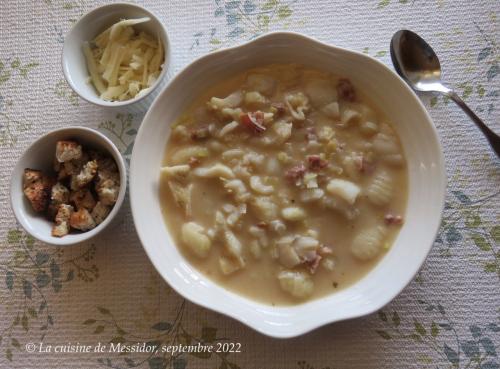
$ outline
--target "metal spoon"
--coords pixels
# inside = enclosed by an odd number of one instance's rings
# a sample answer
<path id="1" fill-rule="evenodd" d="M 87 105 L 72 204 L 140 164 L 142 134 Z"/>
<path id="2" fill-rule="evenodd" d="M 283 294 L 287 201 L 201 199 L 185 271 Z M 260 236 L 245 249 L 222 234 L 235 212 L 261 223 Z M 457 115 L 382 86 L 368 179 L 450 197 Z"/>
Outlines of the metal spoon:
<path id="1" fill-rule="evenodd" d="M 393 35 L 390 46 L 390 50 L 392 61 L 397 72 L 414 90 L 424 92 L 439 92 L 449 97 L 464 110 L 484 134 L 499 158 L 500 156 L 500 137 L 490 129 L 486 125 L 466 104 L 455 92 L 441 83 L 441 68 L 439 60 L 433 49 L 419 36 L 415 33 L 408 30 L 400 30 Z"/>

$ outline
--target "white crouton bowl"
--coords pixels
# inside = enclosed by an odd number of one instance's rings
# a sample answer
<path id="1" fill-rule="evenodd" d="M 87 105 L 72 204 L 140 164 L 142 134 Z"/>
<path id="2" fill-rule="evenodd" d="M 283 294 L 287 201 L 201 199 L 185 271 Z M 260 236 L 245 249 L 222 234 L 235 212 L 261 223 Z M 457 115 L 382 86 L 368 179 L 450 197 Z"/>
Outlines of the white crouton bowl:
<path id="1" fill-rule="evenodd" d="M 364 54 L 325 44 L 299 34 L 287 32 L 276 32 L 259 37 L 246 44 L 208 54 L 195 61 L 174 77 L 157 98 L 144 118 L 135 141 L 130 168 L 130 195 L 132 212 L 139 237 L 150 259 L 163 278 L 182 296 L 195 303 L 231 317 L 266 335 L 282 338 L 298 336 L 326 324 L 373 313 L 394 299 L 414 277 L 430 250 L 439 227 L 444 203 L 446 179 L 442 152 L 437 132 L 423 104 L 402 79 L 381 62 Z M 159 201 L 160 170 L 170 132 L 170 126 L 193 99 L 213 84 L 248 68 L 273 63 L 300 63 L 347 77 L 364 91 L 392 122 L 402 142 L 408 163 L 409 193 L 405 222 L 392 247 L 369 273 L 353 285 L 325 297 L 293 306 L 269 306 L 249 299 L 228 290 L 210 280 L 188 262 L 179 251 L 164 222 Z"/>
<path id="2" fill-rule="evenodd" d="M 78 127 L 68 127 L 49 132 L 32 143 L 20 158 L 13 170 L 10 185 L 10 196 L 12 209 L 20 225 L 33 237 L 48 244 L 59 246 L 67 246 L 80 243 L 89 240 L 104 230 L 113 220 L 119 211 L 125 197 L 127 181 L 126 166 L 123 158 L 114 144 L 102 134 L 90 128 Z M 53 172 L 53 163 L 57 140 L 77 140 L 85 149 L 89 148 L 96 149 L 108 154 L 115 160 L 120 176 L 120 188 L 117 200 L 111 211 L 103 222 L 87 232 L 72 231 L 63 237 L 52 237 L 51 232 L 54 223 L 46 218 L 44 214 L 35 212 L 23 192 L 23 174 L 25 168 L 40 170 L 48 174 Z"/>

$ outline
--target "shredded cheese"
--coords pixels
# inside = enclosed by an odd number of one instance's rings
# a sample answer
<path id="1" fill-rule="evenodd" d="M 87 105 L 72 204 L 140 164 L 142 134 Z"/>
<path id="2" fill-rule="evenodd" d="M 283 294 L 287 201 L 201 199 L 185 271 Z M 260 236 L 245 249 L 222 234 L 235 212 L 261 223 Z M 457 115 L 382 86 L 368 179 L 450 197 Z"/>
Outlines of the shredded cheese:
<path id="1" fill-rule="evenodd" d="M 163 46 L 160 38 L 155 39 L 150 35 L 144 32 L 137 33 L 133 26 L 150 20 L 150 17 L 121 20 L 100 34 L 92 42 L 84 42 L 83 51 L 86 61 L 90 79 L 101 99 L 109 101 L 124 101 L 145 94 L 158 78 L 162 69 L 165 55 Z"/>

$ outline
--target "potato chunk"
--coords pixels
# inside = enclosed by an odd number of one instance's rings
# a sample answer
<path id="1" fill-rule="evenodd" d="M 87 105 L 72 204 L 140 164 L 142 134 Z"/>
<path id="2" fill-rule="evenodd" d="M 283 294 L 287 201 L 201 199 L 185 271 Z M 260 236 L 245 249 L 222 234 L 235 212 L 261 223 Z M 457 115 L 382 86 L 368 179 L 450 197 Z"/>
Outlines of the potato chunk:
<path id="1" fill-rule="evenodd" d="M 384 155 L 396 154 L 400 153 L 399 146 L 394 136 L 383 133 L 378 133 L 374 136 L 373 143 L 373 149 L 376 153 Z"/>
<path id="2" fill-rule="evenodd" d="M 277 205 L 273 202 L 271 198 L 266 196 L 260 196 L 253 199 L 251 204 L 254 212 L 259 219 L 265 221 L 270 221 L 276 219 L 278 214 L 278 210 Z"/>
<path id="3" fill-rule="evenodd" d="M 306 216 L 305 210 L 299 207 L 288 207 L 283 209 L 282 209 L 281 213 L 283 218 L 286 220 L 295 222 L 303 220 L 307 217 Z"/>
<path id="4" fill-rule="evenodd" d="M 283 271 L 279 273 L 278 278 L 280 285 L 283 290 L 287 292 L 294 297 L 300 299 L 306 298 L 312 294 L 314 288 L 314 284 L 312 280 L 309 276 L 304 273 L 295 271 Z"/>
<path id="5" fill-rule="evenodd" d="M 383 239 L 385 235 L 385 230 L 380 226 L 370 228 L 362 231 L 353 239 L 350 250 L 353 255 L 358 259 L 364 261 L 370 260 L 377 256 L 380 252 L 382 248 Z"/>
<path id="6" fill-rule="evenodd" d="M 211 241 L 209 237 L 205 234 L 205 228 L 194 222 L 189 222 L 184 224 L 183 224 L 181 232 L 182 234 L 182 239 L 184 243 L 189 249 L 192 253 L 201 258 L 205 258 L 208 256 L 211 246 Z"/>
<path id="7" fill-rule="evenodd" d="M 334 86 L 328 80 L 315 78 L 311 80 L 306 83 L 305 89 L 306 95 L 310 98 L 312 105 L 319 108 L 329 103 L 337 101 L 337 92 Z"/>
<path id="8" fill-rule="evenodd" d="M 228 275 L 233 273 L 241 269 L 241 268 L 242 267 L 232 260 L 223 256 L 219 258 L 219 266 L 221 270 L 224 275 Z"/>
<path id="9" fill-rule="evenodd" d="M 384 206 L 388 204 L 392 198 L 393 194 L 393 180 L 389 173 L 384 171 L 380 171 L 374 178 L 368 187 L 366 192 L 369 200 L 371 203 L 377 206 Z"/>
<path id="10" fill-rule="evenodd" d="M 255 73 L 257 74 L 252 74 L 248 75 L 246 82 L 247 86 L 251 89 L 259 92 L 265 95 L 271 95 L 274 89 L 275 85 L 275 81 L 272 77 L 262 74 Z"/>
<path id="11" fill-rule="evenodd" d="M 344 200 L 351 205 L 356 201 L 356 199 L 360 192 L 360 187 L 352 182 L 346 180 L 340 179 L 332 179 L 327 186 L 327 191 L 331 194 L 339 197 Z"/>
<path id="12" fill-rule="evenodd" d="M 281 239 L 276 243 L 278 251 L 279 256 L 279 260 L 282 265 L 288 268 L 292 268 L 300 264 L 301 260 L 298 255 L 295 249 L 292 247 L 293 237 L 288 236 Z"/>
<path id="13" fill-rule="evenodd" d="M 322 112 L 328 117 L 333 119 L 337 119 L 340 118 L 340 110 L 338 102 L 330 102 L 332 103 L 326 105 L 322 108 Z"/>

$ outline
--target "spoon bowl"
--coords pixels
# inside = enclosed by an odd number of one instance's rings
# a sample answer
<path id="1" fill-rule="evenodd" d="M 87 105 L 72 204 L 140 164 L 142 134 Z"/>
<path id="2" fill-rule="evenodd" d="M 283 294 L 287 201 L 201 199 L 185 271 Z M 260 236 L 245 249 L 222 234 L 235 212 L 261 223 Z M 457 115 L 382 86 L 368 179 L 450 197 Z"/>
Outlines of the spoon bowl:
<path id="1" fill-rule="evenodd" d="M 406 79 L 415 90 L 424 92 L 441 90 L 440 87 L 444 87 L 441 83 L 441 68 L 439 60 L 433 49 L 419 36 L 415 33 L 407 30 L 400 30 L 394 34 L 391 43 L 391 57 L 398 73 Z"/>
<path id="2" fill-rule="evenodd" d="M 486 137 L 496 154 L 500 157 L 500 137 L 487 126 L 466 104 L 459 96 L 456 92 L 444 85 L 441 81 L 441 66 L 438 57 L 430 45 L 414 32 L 407 30 L 400 30 L 394 34 L 391 40 L 390 47 L 391 58 L 397 72 L 414 90 L 422 92 L 436 92 L 445 94 L 464 110 Z"/>

